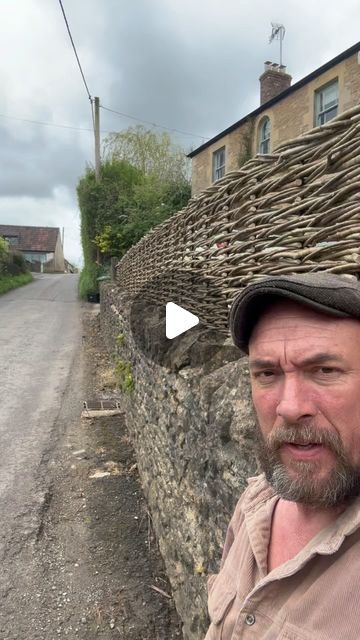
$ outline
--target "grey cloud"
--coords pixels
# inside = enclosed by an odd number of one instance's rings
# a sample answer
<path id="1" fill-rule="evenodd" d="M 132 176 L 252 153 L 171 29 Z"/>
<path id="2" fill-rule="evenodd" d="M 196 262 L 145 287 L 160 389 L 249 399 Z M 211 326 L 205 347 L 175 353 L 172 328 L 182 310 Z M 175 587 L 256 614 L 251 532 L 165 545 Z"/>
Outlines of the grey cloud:
<path id="1" fill-rule="evenodd" d="M 265 59 L 278 60 L 278 44 L 268 45 L 271 20 L 284 21 L 287 31 L 284 46 L 284 60 L 295 81 L 356 42 L 360 10 L 357 0 L 343 0 L 340 6 L 333 6 L 324 0 L 309 4 L 291 0 L 279 0 L 275 6 L 260 0 L 224 0 L 220 3 L 193 3 L 191 20 L 185 14 L 188 0 L 135 0 L 125 3 L 118 0 L 80 0 L 64 4 L 91 93 L 99 96 L 103 104 L 134 116 L 208 137 L 215 135 L 259 105 L 258 79 Z M 19 124 L 15 129 L 0 119 L 0 208 L 6 207 L 5 197 L 31 196 L 42 202 L 47 198 L 58 204 L 57 187 L 65 186 L 71 194 L 73 211 L 76 211 L 76 184 L 87 163 L 93 159 L 93 140 L 91 134 L 71 133 L 34 125 Z M 10 55 L 14 77 L 0 92 L 4 112 L 12 113 L 13 105 L 18 108 L 11 89 L 18 83 L 29 85 L 39 99 L 33 111 L 20 100 L 17 114 L 38 120 L 51 121 L 91 127 L 90 112 L 85 90 L 73 56 L 64 56 L 70 46 L 59 8 L 42 0 L 44 14 L 60 35 L 58 56 L 48 61 L 47 77 L 42 78 L 36 65 L 37 44 L 40 40 L 45 53 L 44 33 L 25 30 L 29 64 L 26 69 L 16 67 L 16 57 Z M 117 118 L 102 110 L 101 123 L 103 130 L 119 130 L 135 125 L 135 121 Z M 176 135 L 175 139 L 187 148 L 200 146 L 202 139 Z M 28 223 L 36 207 L 24 211 L 19 223 Z M 42 105 L 41 89 L 44 85 L 48 89 Z M 51 224 L 62 224 L 60 213 L 57 222 L 51 217 Z M 174 7 L 183 12 L 176 19 Z M 46 224 L 46 214 L 43 210 L 41 223 Z M 221 20 L 209 12 L 217 10 Z M 22 0 L 18 0 L 20 21 Z M 20 35 L 15 46 L 22 47 Z M 78 234 L 77 223 L 71 233 Z M 35 52 L 32 61 L 32 38 Z M 32 0 L 25 0 L 30 8 Z"/>
<path id="2" fill-rule="evenodd" d="M 270 23 L 274 19 L 274 7 L 258 1 L 243 3 L 243 14 L 236 25 L 231 14 L 231 3 L 223 1 L 223 11 L 229 10 L 229 22 L 226 28 L 219 29 L 215 17 L 213 26 L 203 27 L 200 8 L 198 22 L 188 24 L 188 38 L 184 38 L 165 3 L 156 0 L 150 3 L 140 2 L 129 3 L 119 11 L 116 3 L 111 3 L 112 15 L 102 36 L 103 53 L 112 69 L 114 80 L 107 99 L 120 110 L 156 122 L 210 136 L 214 135 L 259 105 L 259 79 L 265 59 L 278 59 L 279 51 L 278 42 L 269 46 Z M 334 43 L 334 34 L 327 27 L 327 23 L 336 29 L 338 10 L 324 5 L 317 8 L 321 16 L 323 34 L 314 12 L 314 7 L 301 5 L 301 11 L 295 2 L 279 2 L 275 12 L 287 26 L 284 55 L 290 71 L 296 79 L 322 64 L 320 53 L 329 42 Z M 132 122 L 112 119 L 106 113 L 103 117 L 104 122 L 123 129 Z M 330 57 L 343 49 L 339 41 L 339 51 L 331 52 Z M 343 48 L 354 43 L 350 41 Z"/>
<path id="3" fill-rule="evenodd" d="M 84 153 L 80 146 L 78 136 L 75 131 L 71 141 L 63 142 L 58 139 L 51 138 L 43 128 L 34 126 L 35 131 L 31 139 L 22 139 L 16 138 L 4 128 L 0 128 L 0 161 L 2 169 L 0 173 L 0 192 L 2 197 L 25 195 L 43 198 L 51 196 L 55 187 L 64 186 L 74 190 L 74 179 L 85 167 L 85 160 Z"/>

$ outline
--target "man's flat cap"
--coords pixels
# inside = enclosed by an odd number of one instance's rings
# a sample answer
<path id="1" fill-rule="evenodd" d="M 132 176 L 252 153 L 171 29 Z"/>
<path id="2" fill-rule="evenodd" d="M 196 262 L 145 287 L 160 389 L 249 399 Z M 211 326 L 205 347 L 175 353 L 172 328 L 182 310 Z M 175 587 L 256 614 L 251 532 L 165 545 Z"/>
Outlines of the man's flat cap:
<path id="1" fill-rule="evenodd" d="M 248 346 L 253 328 L 263 312 L 276 300 L 283 298 L 289 299 L 331 316 L 360 318 L 360 283 L 355 276 L 338 275 L 326 272 L 319 272 L 284 276 L 274 276 L 266 277 L 260 281 L 244 288 L 235 298 L 230 309 L 229 324 L 232 337 L 234 342 L 243 352 L 248 353 Z"/>

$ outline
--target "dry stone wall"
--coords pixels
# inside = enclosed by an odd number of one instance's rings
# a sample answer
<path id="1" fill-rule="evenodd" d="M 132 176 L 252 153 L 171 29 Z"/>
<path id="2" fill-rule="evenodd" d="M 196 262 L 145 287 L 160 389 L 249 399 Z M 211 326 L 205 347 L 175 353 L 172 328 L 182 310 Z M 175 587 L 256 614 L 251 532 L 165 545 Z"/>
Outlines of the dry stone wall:
<path id="1" fill-rule="evenodd" d="M 141 480 L 173 590 L 176 606 L 184 624 L 184 639 L 189 640 L 203 640 L 208 623 L 206 603 L 206 577 L 217 570 L 226 528 L 237 500 L 245 487 L 247 478 L 257 472 L 253 451 L 254 425 L 248 380 L 247 360 L 239 357 L 239 352 L 226 341 L 220 350 L 214 348 L 214 356 L 211 360 L 211 346 L 202 344 L 206 357 L 202 365 L 198 346 L 191 342 L 189 333 L 168 350 L 166 367 L 149 362 L 133 340 L 129 325 L 130 304 L 115 284 L 104 284 L 101 288 L 101 325 L 103 334 L 125 388 L 122 394 L 128 427 L 135 446 Z M 156 309 L 149 307 L 146 311 L 156 319 Z M 166 345 L 152 345 L 156 348 L 166 349 Z"/>

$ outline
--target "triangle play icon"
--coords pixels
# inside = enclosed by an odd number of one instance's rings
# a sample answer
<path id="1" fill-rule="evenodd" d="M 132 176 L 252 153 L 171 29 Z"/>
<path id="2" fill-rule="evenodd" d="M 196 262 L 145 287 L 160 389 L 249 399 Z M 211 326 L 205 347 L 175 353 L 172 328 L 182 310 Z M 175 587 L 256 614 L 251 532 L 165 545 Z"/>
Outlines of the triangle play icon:
<path id="1" fill-rule="evenodd" d="M 166 305 L 166 337 L 169 339 L 173 339 L 195 326 L 199 323 L 199 318 L 194 314 L 188 311 L 182 307 L 172 302 L 168 302 Z"/>

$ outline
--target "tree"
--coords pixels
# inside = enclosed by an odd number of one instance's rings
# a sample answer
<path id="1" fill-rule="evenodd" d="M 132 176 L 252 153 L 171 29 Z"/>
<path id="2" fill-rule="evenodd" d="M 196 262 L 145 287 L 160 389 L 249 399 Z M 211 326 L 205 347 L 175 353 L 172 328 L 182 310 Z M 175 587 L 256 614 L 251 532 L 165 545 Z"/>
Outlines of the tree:
<path id="1" fill-rule="evenodd" d="M 190 163 L 183 150 L 180 146 L 173 143 L 169 134 L 165 132 L 157 133 L 139 125 L 135 127 L 131 127 L 124 131 L 111 133 L 104 139 L 104 158 L 108 160 L 125 160 L 138 169 L 144 174 L 155 177 L 162 182 L 179 183 L 189 183 Z"/>
<path id="2" fill-rule="evenodd" d="M 118 234 L 119 242 L 119 247 L 123 253 L 133 244 L 137 242 L 149 229 L 165 220 L 173 213 L 184 207 L 190 198 L 191 190 L 189 175 L 190 163 L 184 151 L 180 146 L 173 143 L 168 133 L 157 133 L 139 125 L 123 131 L 109 134 L 104 142 L 104 154 L 108 161 L 112 162 L 125 160 L 138 169 L 143 175 L 143 180 L 134 187 L 134 200 L 130 208 L 128 218 Z"/>

